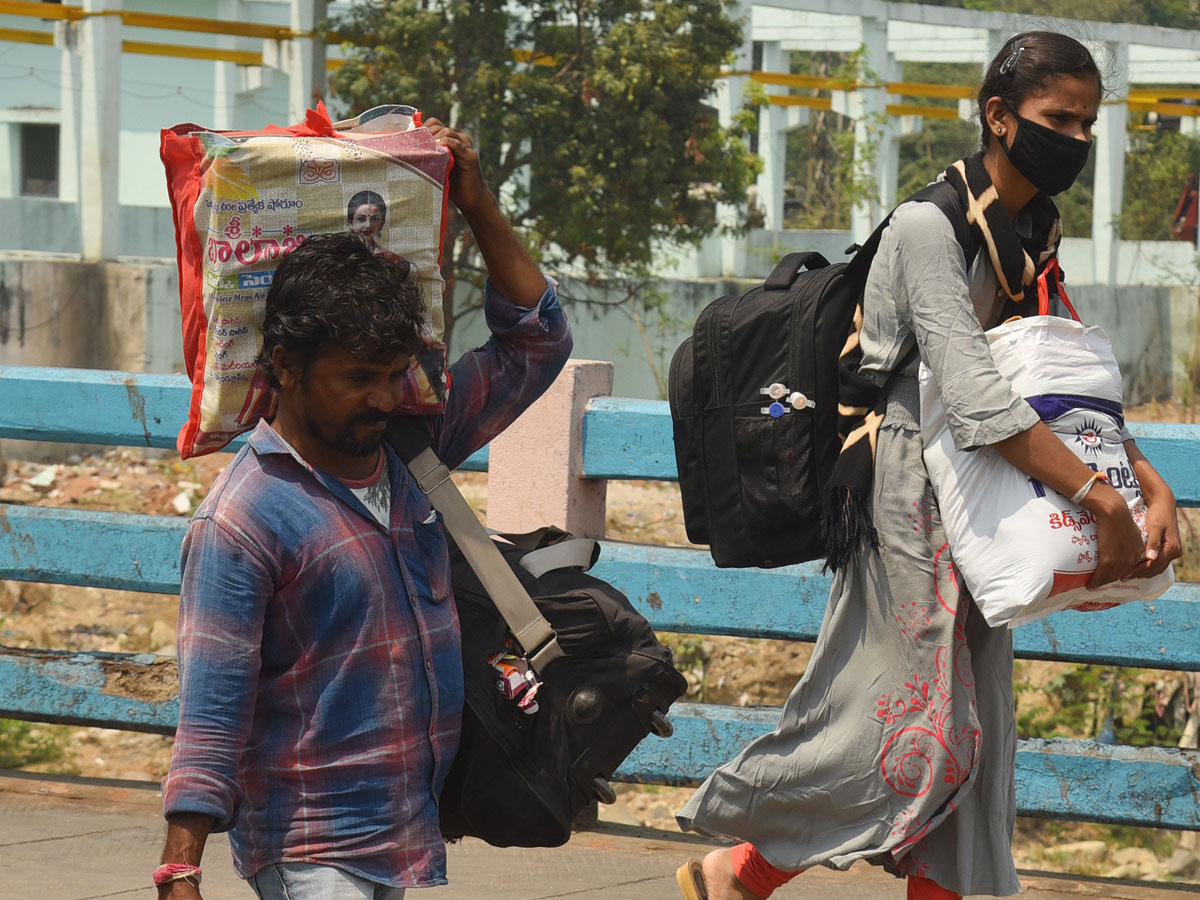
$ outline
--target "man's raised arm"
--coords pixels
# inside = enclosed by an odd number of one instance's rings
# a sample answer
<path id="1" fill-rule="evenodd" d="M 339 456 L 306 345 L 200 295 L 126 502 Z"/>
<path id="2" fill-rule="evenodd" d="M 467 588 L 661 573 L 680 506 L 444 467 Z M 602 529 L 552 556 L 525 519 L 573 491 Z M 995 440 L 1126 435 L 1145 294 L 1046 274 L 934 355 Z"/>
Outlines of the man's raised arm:
<path id="1" fill-rule="evenodd" d="M 454 158 L 449 187 L 450 199 L 466 219 L 494 287 L 504 297 L 519 306 L 534 307 L 546 291 L 546 282 L 538 266 L 504 217 L 494 196 L 485 183 L 479 165 L 478 155 L 469 136 L 453 131 L 436 118 L 428 118 L 425 123 L 437 141 L 450 150 Z"/>

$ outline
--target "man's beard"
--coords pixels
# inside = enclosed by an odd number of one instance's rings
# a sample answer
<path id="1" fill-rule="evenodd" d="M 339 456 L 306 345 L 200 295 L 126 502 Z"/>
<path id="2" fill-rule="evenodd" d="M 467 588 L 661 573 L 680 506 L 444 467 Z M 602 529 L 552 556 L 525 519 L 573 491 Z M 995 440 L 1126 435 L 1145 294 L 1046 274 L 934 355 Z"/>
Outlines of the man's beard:
<path id="1" fill-rule="evenodd" d="M 361 425 L 367 425 L 377 422 L 385 422 L 391 417 L 383 414 L 363 414 L 353 418 L 346 423 L 345 430 L 341 431 L 331 443 L 337 451 L 348 456 L 359 457 L 368 457 L 378 452 L 383 440 L 383 432 L 359 439 L 354 436 L 355 428 Z"/>

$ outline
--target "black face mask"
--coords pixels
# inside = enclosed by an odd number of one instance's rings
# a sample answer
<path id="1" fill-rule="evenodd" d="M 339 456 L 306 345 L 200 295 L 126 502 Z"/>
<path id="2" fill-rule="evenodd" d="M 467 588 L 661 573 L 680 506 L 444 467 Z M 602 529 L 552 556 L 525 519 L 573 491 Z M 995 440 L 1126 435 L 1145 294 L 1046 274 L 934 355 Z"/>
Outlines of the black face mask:
<path id="1" fill-rule="evenodd" d="M 1006 146 L 1005 141 L 998 137 L 1001 147 L 1016 170 L 1041 191 L 1052 196 L 1061 193 L 1071 187 L 1086 164 L 1093 142 L 1079 140 L 1022 117 L 1010 109 L 1019 126 L 1011 147 Z"/>

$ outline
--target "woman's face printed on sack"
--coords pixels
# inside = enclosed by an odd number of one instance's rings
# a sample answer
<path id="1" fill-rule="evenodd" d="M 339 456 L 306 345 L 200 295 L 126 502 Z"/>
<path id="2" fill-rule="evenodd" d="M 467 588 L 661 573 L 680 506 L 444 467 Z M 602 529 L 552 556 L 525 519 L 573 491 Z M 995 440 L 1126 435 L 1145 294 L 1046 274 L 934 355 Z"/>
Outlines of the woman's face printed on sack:
<path id="1" fill-rule="evenodd" d="M 378 206 L 368 204 L 359 207 L 354 213 L 350 224 L 351 230 L 365 237 L 375 238 L 382 229 L 384 222 L 384 215 Z"/>
<path id="2" fill-rule="evenodd" d="M 350 230 L 360 235 L 369 242 L 378 237 L 386 222 L 387 208 L 385 201 L 377 192 L 367 190 L 358 192 L 350 200 L 347 209 L 347 224 Z"/>

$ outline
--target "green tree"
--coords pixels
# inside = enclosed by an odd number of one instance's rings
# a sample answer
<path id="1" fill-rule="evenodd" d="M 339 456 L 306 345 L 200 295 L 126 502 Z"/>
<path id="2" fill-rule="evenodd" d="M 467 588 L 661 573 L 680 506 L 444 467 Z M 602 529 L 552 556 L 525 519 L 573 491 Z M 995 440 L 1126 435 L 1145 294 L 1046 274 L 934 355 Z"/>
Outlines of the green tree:
<path id="1" fill-rule="evenodd" d="M 808 124 L 788 132 L 786 142 L 785 226 L 798 229 L 845 229 L 849 227 L 851 206 L 865 193 L 860 178 L 857 184 L 853 158 L 855 141 L 854 121 L 829 110 L 812 109 Z M 791 55 L 791 72 L 855 81 L 860 79 L 860 69 L 865 63 L 862 53 L 816 52 L 798 52 Z"/>
<path id="2" fill-rule="evenodd" d="M 628 279 L 648 272 L 655 246 L 665 243 L 694 244 L 717 229 L 716 203 L 741 203 L 759 167 L 744 138 L 755 117 L 748 109 L 731 128 L 722 127 L 709 103 L 721 67 L 741 43 L 741 26 L 727 15 L 725 0 L 537 0 L 517 6 L 500 0 L 364 0 L 327 25 L 344 40 L 348 61 L 332 78 L 333 90 L 356 112 L 386 102 L 409 102 L 473 137 L 489 186 L 505 200 L 506 211 L 532 250 L 551 266 L 582 265 L 591 276 Z M 448 224 L 443 262 L 448 340 L 455 318 L 472 310 L 454 304 L 458 278 L 478 284 L 483 276 L 464 223 L 456 214 Z"/>
<path id="3" fill-rule="evenodd" d="M 1200 171 L 1200 140 L 1175 132 L 1159 132 L 1134 130 L 1130 132 L 1125 164 L 1125 182 L 1120 227 L 1121 237 L 1128 240 L 1169 240 L 1173 238 L 1170 228 L 1177 203 L 1189 175 Z"/>

